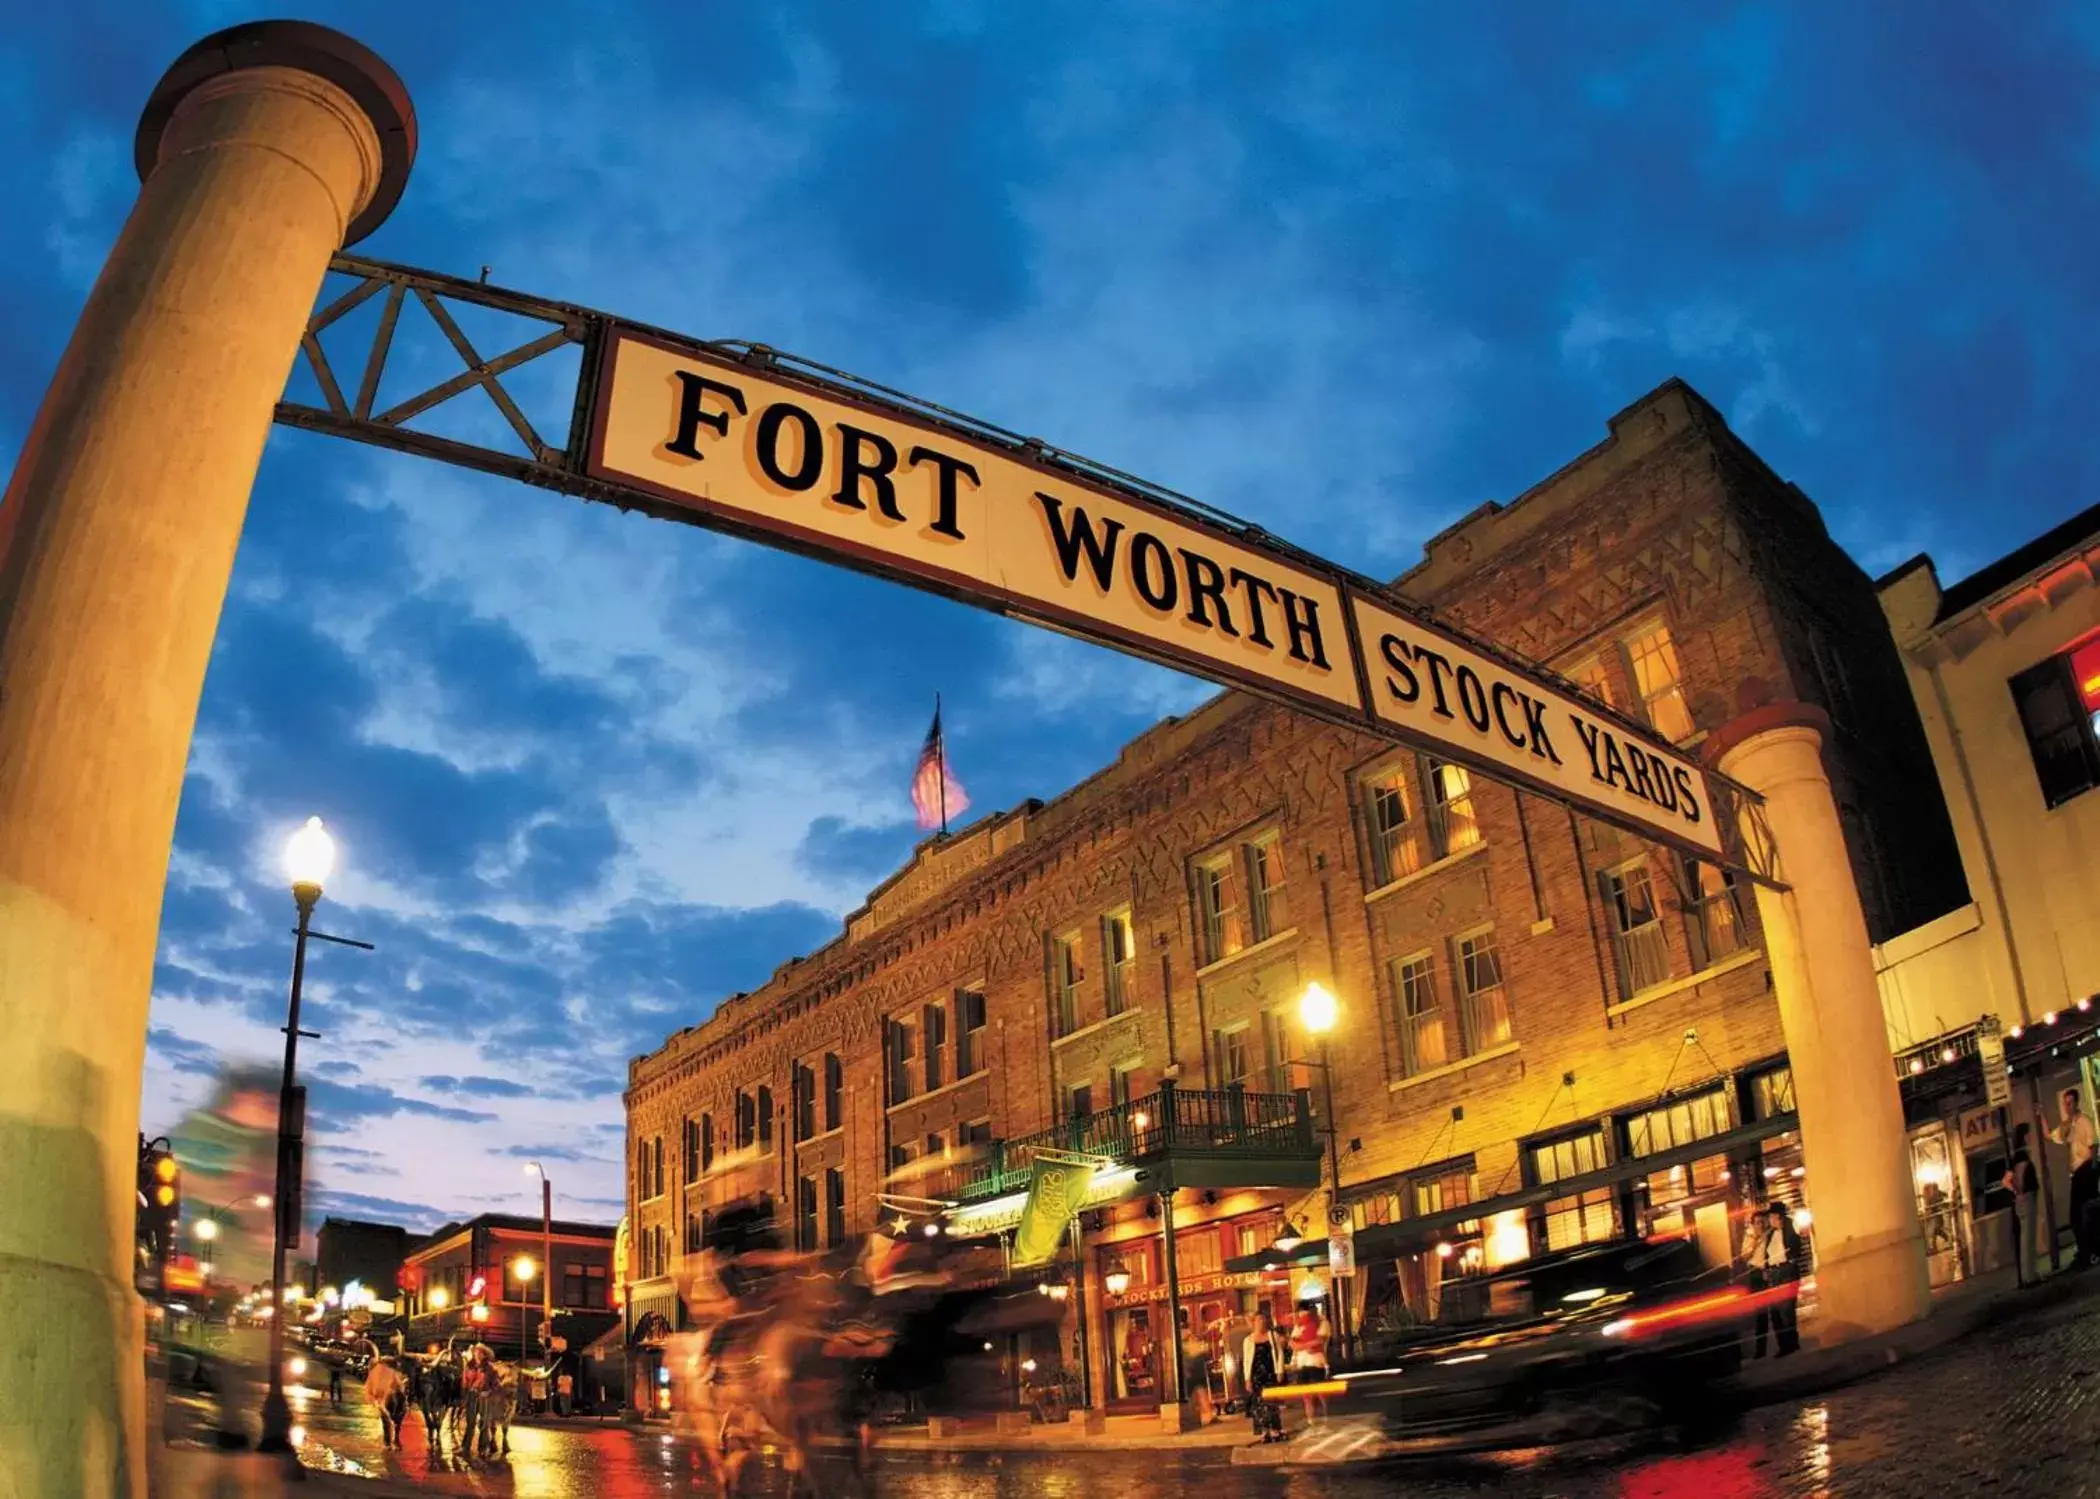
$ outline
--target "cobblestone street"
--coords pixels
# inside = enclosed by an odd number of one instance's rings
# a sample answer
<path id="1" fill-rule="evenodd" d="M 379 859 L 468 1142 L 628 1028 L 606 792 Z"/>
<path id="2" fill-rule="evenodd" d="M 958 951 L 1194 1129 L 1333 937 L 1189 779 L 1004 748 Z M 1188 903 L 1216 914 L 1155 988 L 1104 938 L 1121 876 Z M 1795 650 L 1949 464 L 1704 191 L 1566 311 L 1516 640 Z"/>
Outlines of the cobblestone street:
<path id="1" fill-rule="evenodd" d="M 2100 1298 L 2082 1294 L 2070 1302 L 2035 1308 L 1871 1379 L 1817 1398 L 1718 1415 L 1712 1430 L 1489 1457 L 1332 1470 L 1269 1470 L 1230 1466 L 1228 1449 L 1174 1453 L 1153 1451 L 883 1453 L 878 1492 L 891 1499 L 1012 1499 L 1049 1493 L 1061 1499 L 1159 1499 L 1193 1493 L 1208 1499 L 1364 1499 L 1396 1493 L 1435 1499 L 1488 1493 L 1541 1499 L 1789 1499 L 1821 1496 L 1944 1499 L 1986 1493 L 2057 1498 L 2100 1493 Z M 404 1453 L 381 1452 L 375 1423 L 353 1394 L 339 1413 L 312 1399 L 304 1403 L 309 1464 L 440 1492 L 505 1494 L 550 1499 L 602 1494 L 708 1494 L 694 1450 L 658 1428 L 518 1429 L 509 1462 L 432 1467 L 412 1426 Z M 780 1473 L 754 1474 L 750 1492 L 782 1493 Z"/>

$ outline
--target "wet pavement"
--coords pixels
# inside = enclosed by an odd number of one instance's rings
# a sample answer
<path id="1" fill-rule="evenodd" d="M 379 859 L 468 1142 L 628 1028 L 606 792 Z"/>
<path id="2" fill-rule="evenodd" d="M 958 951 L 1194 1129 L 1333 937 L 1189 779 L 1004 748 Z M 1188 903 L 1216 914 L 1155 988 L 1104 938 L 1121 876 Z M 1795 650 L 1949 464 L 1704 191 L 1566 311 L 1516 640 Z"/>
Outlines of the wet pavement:
<path id="1" fill-rule="evenodd" d="M 877 1491 L 885 1499 L 1161 1499 L 1189 1494 L 1215 1499 L 1364 1499 L 1396 1493 L 1433 1499 L 1474 1494 L 1593 1499 L 1800 1499 L 1804 1496 L 1928 1496 L 1938 1499 L 1986 1493 L 2057 1498 L 2100 1492 L 2100 1310 L 2083 1298 L 2068 1305 L 2036 1310 L 1854 1386 L 1814 1399 L 1719 1416 L 1709 1431 L 1446 1462 L 1389 1465 L 1374 1469 L 1272 1471 L 1228 1465 L 1229 1450 L 1044 1453 L 889 1453 L 878 1458 Z M 438 1492 L 506 1494 L 525 1499 L 711 1494 L 692 1445 L 655 1428 L 517 1428 L 509 1461 L 466 1465 L 431 1461 L 413 1421 L 402 1453 L 382 1452 L 376 1422 L 353 1389 L 340 1412 L 309 1396 L 299 1403 L 309 1464 L 416 1483 Z M 782 1474 L 753 1472 L 747 1493 L 783 1494 Z"/>

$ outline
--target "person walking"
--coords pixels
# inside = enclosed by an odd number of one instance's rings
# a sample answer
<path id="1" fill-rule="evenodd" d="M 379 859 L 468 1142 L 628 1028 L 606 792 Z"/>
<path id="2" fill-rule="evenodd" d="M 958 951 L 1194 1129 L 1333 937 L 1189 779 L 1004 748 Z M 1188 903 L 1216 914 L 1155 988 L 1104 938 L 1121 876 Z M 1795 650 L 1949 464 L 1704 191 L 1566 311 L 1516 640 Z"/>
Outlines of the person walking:
<path id="1" fill-rule="evenodd" d="M 339 1362 L 331 1360 L 329 1366 L 328 1398 L 332 1406 L 340 1407 L 342 1394 L 342 1368 Z"/>
<path id="2" fill-rule="evenodd" d="M 2057 1127 L 2046 1131 L 2050 1139 L 2068 1149 L 2071 1174 L 2069 1210 L 2076 1246 L 2073 1269 L 2084 1269 L 2100 1251 L 2100 1236 L 2092 1222 L 2095 1198 L 2100 1196 L 2100 1157 L 2096 1157 L 2096 1140 L 2093 1122 L 2082 1109 L 2079 1088 L 2065 1088 L 2060 1095 L 2060 1120 Z"/>
<path id="3" fill-rule="evenodd" d="M 2001 1184 L 2013 1199 L 2012 1215 L 2016 1276 L 2019 1286 L 2026 1287 L 2039 1284 L 2048 1245 L 2038 1197 L 2038 1176 L 2030 1145 L 2032 1125 L 2022 1121 L 2015 1127 L 2012 1148 Z"/>
<path id="4" fill-rule="evenodd" d="M 1328 1378 L 1329 1366 L 1328 1358 L 1329 1324 L 1316 1303 L 1306 1301 L 1297 1309 L 1291 1329 L 1291 1382 L 1299 1384 L 1322 1383 Z M 1307 1399 L 1308 1416 L 1317 1419 L 1325 1417 L 1328 1403 L 1323 1396 L 1314 1396 Z"/>
<path id="5" fill-rule="evenodd" d="M 1264 1444 L 1283 1440 L 1281 1412 L 1274 1402 L 1265 1398 L 1266 1389 L 1282 1383 L 1289 1354 L 1284 1339 L 1277 1334 L 1268 1312 L 1255 1313 L 1252 1330 L 1243 1342 L 1241 1364 L 1248 1390 L 1248 1411 L 1252 1428 L 1259 1442 Z"/>
<path id="6" fill-rule="evenodd" d="M 1785 1205 L 1773 1201 L 1752 1222 L 1748 1244 L 1749 1284 L 1754 1291 L 1774 1293 L 1769 1297 L 1760 1297 L 1755 1323 L 1753 1358 L 1764 1358 L 1768 1328 L 1775 1337 L 1775 1357 L 1783 1358 L 1799 1350 L 1794 1283 L 1798 1277 L 1799 1238 Z"/>

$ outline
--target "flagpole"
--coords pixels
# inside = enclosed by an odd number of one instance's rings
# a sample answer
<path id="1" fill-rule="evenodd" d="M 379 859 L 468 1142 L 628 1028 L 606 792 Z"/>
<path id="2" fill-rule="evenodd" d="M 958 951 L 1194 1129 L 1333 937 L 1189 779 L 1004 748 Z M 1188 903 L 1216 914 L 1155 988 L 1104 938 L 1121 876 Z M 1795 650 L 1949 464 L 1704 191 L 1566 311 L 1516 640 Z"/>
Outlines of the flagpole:
<path id="1" fill-rule="evenodd" d="M 945 737 L 940 725 L 940 696 L 937 691 L 935 720 L 936 732 L 936 761 L 939 784 L 940 816 L 940 835 L 944 840 L 948 835 L 945 772 Z"/>

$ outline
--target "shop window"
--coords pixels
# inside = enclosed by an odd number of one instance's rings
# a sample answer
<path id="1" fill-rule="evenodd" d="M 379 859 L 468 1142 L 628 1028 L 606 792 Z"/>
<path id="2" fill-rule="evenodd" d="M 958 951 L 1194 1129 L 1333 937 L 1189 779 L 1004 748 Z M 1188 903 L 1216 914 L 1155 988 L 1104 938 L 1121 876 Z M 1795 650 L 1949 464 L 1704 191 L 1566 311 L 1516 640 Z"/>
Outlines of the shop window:
<path id="1" fill-rule="evenodd" d="M 1727 1133 L 1732 1127 L 1726 1087 L 1717 1086 L 1696 1094 L 1625 1117 L 1624 1126 L 1628 1154 L 1635 1157 L 1652 1155 Z"/>
<path id="2" fill-rule="evenodd" d="M 1052 938 L 1052 970 L 1055 1034 L 1061 1038 L 1080 1028 L 1080 987 L 1085 977 L 1078 932 L 1071 931 Z"/>
<path id="3" fill-rule="evenodd" d="M 1645 858 L 1599 874 L 1600 889 L 1611 928 L 1620 996 L 1624 1000 L 1667 981 L 1670 971 L 1667 938 L 1660 919 Z"/>
<path id="4" fill-rule="evenodd" d="M 1384 886 L 1421 868 L 1420 850 L 1412 822 L 1409 795 L 1404 769 L 1396 765 L 1365 780 L 1363 790 L 1370 843 L 1372 877 L 1376 886 Z"/>
<path id="5" fill-rule="evenodd" d="M 1223 1266 L 1220 1231 L 1212 1226 L 1177 1236 L 1177 1273 L 1184 1282 L 1194 1277 L 1221 1273 Z"/>
<path id="6" fill-rule="evenodd" d="M 1428 827 L 1432 860 L 1440 860 L 1480 843 L 1481 836 L 1471 792 L 1470 773 L 1463 767 L 1431 760 L 1425 762 L 1424 782 L 1429 792 Z"/>
<path id="7" fill-rule="evenodd" d="M 986 1024 L 986 1005 L 984 993 L 976 988 L 958 991 L 955 999 L 956 1017 L 956 1074 L 959 1079 L 975 1075 L 986 1066 L 983 1036 Z"/>
<path id="8" fill-rule="evenodd" d="M 1492 928 L 1484 928 L 1457 938 L 1455 967 L 1458 979 L 1463 1038 L 1468 1055 L 1509 1043 L 1513 1034 L 1507 992 L 1504 986 L 1497 943 Z"/>
<path id="9" fill-rule="evenodd" d="M 833 1053 L 827 1053 L 824 1058 L 823 1089 L 823 1106 L 824 1126 L 827 1132 L 841 1128 L 843 1123 L 843 1069 L 839 1057 Z"/>
<path id="10" fill-rule="evenodd" d="M 1747 944 L 1746 927 L 1740 889 L 1735 872 L 1683 856 L 1684 888 L 1688 898 L 1685 914 L 1687 939 L 1694 970 L 1704 969 L 1741 950 Z"/>
<path id="11" fill-rule="evenodd" d="M 1357 1230 L 1399 1222 L 1402 1216 L 1401 1195 L 1395 1189 L 1374 1193 L 1358 1198 L 1350 1204 L 1352 1221 Z"/>
<path id="12" fill-rule="evenodd" d="M 2054 656 L 2014 676 L 2009 683 L 2046 807 L 2052 808 L 2100 784 L 2100 738 L 2096 738 L 2095 715 L 2100 712 L 2100 639 L 2074 651 Z"/>
<path id="13" fill-rule="evenodd" d="M 1404 1071 L 1410 1075 L 1443 1066 L 1456 1059 L 1447 1022 L 1438 997 L 1433 954 L 1421 953 L 1393 961 L 1393 984 L 1398 1004 Z"/>
<path id="14" fill-rule="evenodd" d="M 1125 908 L 1110 913 L 1102 918 L 1102 942 L 1104 969 L 1105 1011 L 1111 1017 L 1122 1014 L 1132 1001 L 1135 966 L 1135 938 L 1131 912 Z"/>
<path id="15" fill-rule="evenodd" d="M 1477 1181 L 1470 1165 L 1452 1169 L 1436 1170 L 1409 1183 L 1415 1216 L 1422 1217 L 1449 1212 L 1477 1201 Z M 1466 1219 L 1438 1234 L 1437 1242 L 1429 1251 L 1439 1262 L 1439 1277 L 1449 1279 L 1478 1275 L 1485 1271 L 1483 1226 L 1479 1219 Z"/>
<path id="16" fill-rule="evenodd" d="M 1602 1187 L 1554 1199 L 1535 1212 L 1535 1230 L 1550 1251 L 1610 1240 L 1616 1234 L 1617 1216 L 1613 1190 Z M 1603 1169 L 1608 1162 L 1604 1132 L 1601 1127 L 1526 1147 L 1527 1167 L 1535 1185 L 1547 1186 Z"/>
<path id="17" fill-rule="evenodd" d="M 1753 1116 L 1758 1122 L 1794 1113 L 1796 1109 L 1790 1067 L 1780 1066 L 1754 1075 L 1750 1080 L 1750 1096 Z"/>
<path id="18" fill-rule="evenodd" d="M 846 1238 L 845 1207 L 845 1180 L 843 1171 L 838 1168 L 828 1168 L 825 1173 L 826 1244 L 834 1248 L 844 1243 Z"/>
<path id="19" fill-rule="evenodd" d="M 947 1048 L 947 1012 L 944 1006 L 935 1004 L 923 1006 L 921 1030 L 923 1043 L 925 1088 L 930 1092 L 943 1086 L 945 1061 Z"/>

